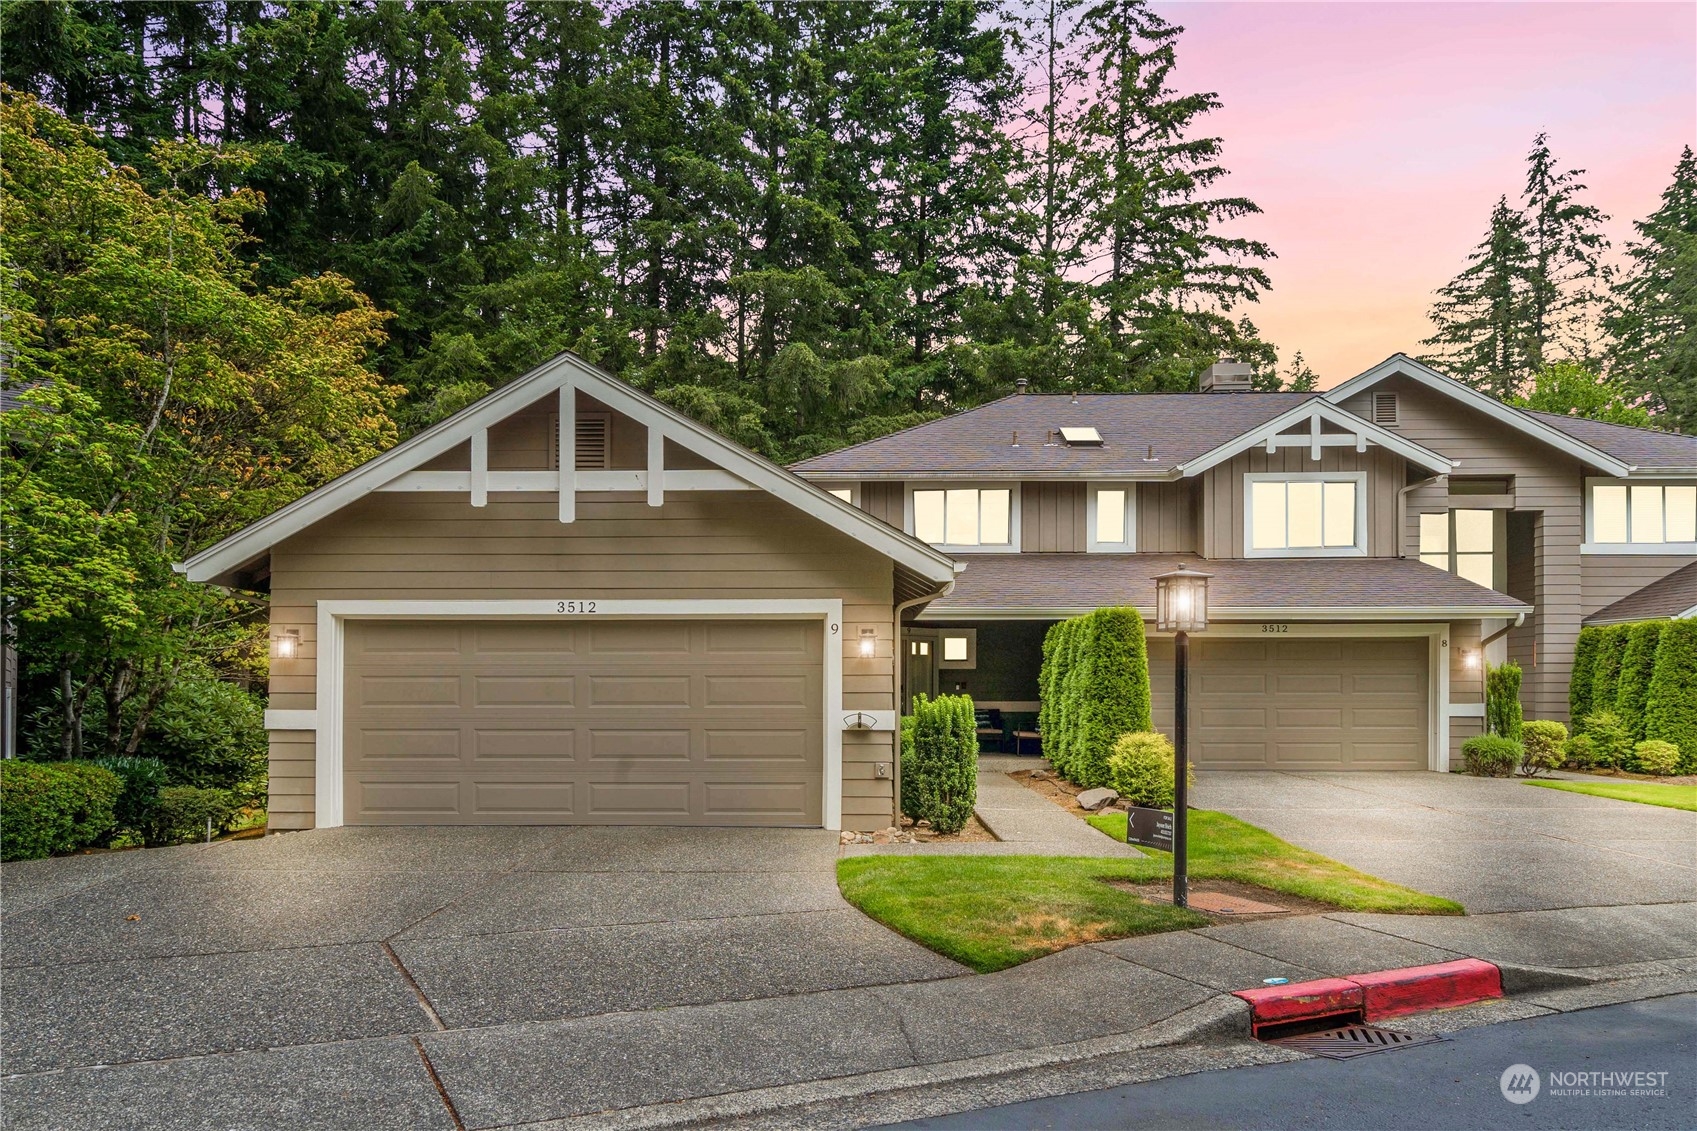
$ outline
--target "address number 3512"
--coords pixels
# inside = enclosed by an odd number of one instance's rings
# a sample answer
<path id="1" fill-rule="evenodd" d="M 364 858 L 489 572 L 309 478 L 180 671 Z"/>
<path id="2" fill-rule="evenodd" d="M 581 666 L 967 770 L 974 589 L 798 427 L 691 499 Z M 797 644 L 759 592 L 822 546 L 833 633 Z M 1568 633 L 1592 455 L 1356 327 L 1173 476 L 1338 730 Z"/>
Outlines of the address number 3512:
<path id="1" fill-rule="evenodd" d="M 597 602 L 592 600 L 563 600 L 557 602 L 556 609 L 557 613 L 574 614 L 591 614 L 597 612 Z"/>

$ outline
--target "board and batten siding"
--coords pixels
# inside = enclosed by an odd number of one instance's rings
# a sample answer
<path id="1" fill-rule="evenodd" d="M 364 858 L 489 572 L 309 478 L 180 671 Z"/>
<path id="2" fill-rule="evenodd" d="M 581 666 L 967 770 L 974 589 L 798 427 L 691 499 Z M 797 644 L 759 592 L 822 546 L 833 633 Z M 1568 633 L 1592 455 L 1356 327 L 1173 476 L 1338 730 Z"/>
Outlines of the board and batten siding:
<path id="1" fill-rule="evenodd" d="M 865 481 L 860 484 L 860 508 L 897 529 L 903 529 L 905 520 L 905 488 L 903 482 Z"/>
<path id="2" fill-rule="evenodd" d="M 1199 480 L 1192 479 L 1173 482 L 1145 482 L 1136 486 L 1136 545 L 1139 552 L 1153 553 L 1198 552 Z"/>
<path id="3" fill-rule="evenodd" d="M 1349 447 L 1323 447 L 1321 460 L 1313 460 L 1308 447 L 1282 447 L 1269 454 L 1263 446 L 1257 446 L 1201 474 L 1201 552 L 1206 558 L 1246 558 L 1245 520 L 1248 504 L 1245 475 L 1255 473 L 1366 472 L 1366 551 L 1369 556 L 1394 557 L 1399 553 L 1396 535 L 1396 494 L 1405 482 L 1405 462 L 1401 456 L 1375 445 L 1360 453 Z"/>
<path id="4" fill-rule="evenodd" d="M 1527 717 L 1567 720 L 1567 688 L 1574 646 L 1584 610 L 1580 547 L 1583 536 L 1582 489 L 1584 470 L 1576 460 L 1512 429 L 1504 422 L 1406 378 L 1393 377 L 1346 401 L 1343 407 L 1362 416 L 1371 413 L 1371 391 L 1397 394 L 1399 434 L 1460 462 L 1456 475 L 1514 476 L 1514 510 L 1537 514 L 1531 539 L 1535 563 L 1532 594 L 1526 598 L 1535 608 L 1530 620 L 1535 626 L 1528 649 L 1523 635 L 1516 651 L 1533 656 L 1532 666 L 1527 669 L 1522 698 Z M 1404 538 L 1405 553 L 1412 557 L 1418 550 L 1419 514 L 1468 505 L 1466 496 L 1450 497 L 1442 481 L 1409 492 Z"/>
<path id="5" fill-rule="evenodd" d="M 553 495 L 492 493 L 486 508 L 472 508 L 463 494 L 377 492 L 275 547 L 272 553 L 271 631 L 293 628 L 302 634 L 298 658 L 272 661 L 270 707 L 280 710 L 316 708 L 317 602 L 321 600 L 670 599 L 842 599 L 843 708 L 886 711 L 893 708 L 893 565 L 877 551 L 759 492 L 672 492 L 660 509 L 631 494 L 579 495 L 577 521 L 562 525 Z M 891 780 L 876 777 L 874 764 L 894 760 L 893 737 L 888 731 L 843 733 L 843 824 L 848 829 L 886 828 L 892 817 Z M 311 828 L 315 738 L 310 732 L 278 731 L 271 734 L 272 826 L 278 829 Z M 863 626 L 878 631 L 878 656 L 865 660 L 849 650 Z"/>
<path id="6" fill-rule="evenodd" d="M 1086 496 L 1084 482 L 1045 482 L 1025 482 L 1020 488 L 1021 508 L 1021 548 L 1023 552 L 1082 552 L 1086 551 Z"/>

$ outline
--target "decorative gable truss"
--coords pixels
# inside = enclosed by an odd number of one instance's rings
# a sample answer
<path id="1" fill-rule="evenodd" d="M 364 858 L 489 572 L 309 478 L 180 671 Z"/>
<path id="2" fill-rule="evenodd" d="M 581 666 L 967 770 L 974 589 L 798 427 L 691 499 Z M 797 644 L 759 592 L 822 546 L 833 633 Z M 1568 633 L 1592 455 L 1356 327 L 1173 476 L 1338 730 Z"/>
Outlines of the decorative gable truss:
<path id="1" fill-rule="evenodd" d="M 1243 452 L 1262 445 L 1269 454 L 1286 447 L 1306 448 L 1315 462 L 1321 460 L 1325 447 L 1348 447 L 1364 453 L 1370 445 L 1380 446 L 1435 474 L 1445 474 L 1457 466 L 1456 462 L 1320 398 L 1305 402 L 1201 456 L 1181 465 L 1177 471 L 1182 477 L 1195 476 Z"/>

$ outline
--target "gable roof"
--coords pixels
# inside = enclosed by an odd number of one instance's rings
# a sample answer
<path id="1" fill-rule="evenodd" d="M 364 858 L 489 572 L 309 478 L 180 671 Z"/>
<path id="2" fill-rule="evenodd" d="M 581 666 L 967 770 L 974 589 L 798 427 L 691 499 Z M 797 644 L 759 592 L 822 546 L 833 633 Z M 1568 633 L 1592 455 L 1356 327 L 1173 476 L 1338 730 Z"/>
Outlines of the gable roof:
<path id="1" fill-rule="evenodd" d="M 1017 394 L 944 418 L 793 464 L 792 471 L 817 479 L 900 479 L 911 476 L 966 479 L 1171 479 L 1194 474 L 1317 412 L 1424 466 L 1447 471 L 1452 464 L 1440 456 L 1329 403 L 1319 393 L 1261 393 L 1031 394 Z M 1101 445 L 1069 446 L 1058 439 L 1062 428 L 1095 428 L 1103 439 Z"/>
<path id="2" fill-rule="evenodd" d="M 1533 410 L 1518 410 L 1580 441 L 1629 463 L 1640 474 L 1663 468 L 1687 471 L 1697 468 L 1697 437 L 1687 435 Z"/>
<path id="3" fill-rule="evenodd" d="M 1697 616 L 1697 562 L 1693 562 L 1585 617 L 1584 624 L 1607 624 L 1667 618 L 1680 619 Z"/>
<path id="4" fill-rule="evenodd" d="M 873 548 L 924 579 L 940 583 L 951 581 L 959 568 L 951 558 L 703 426 L 566 351 L 428 429 L 173 567 L 193 581 L 212 581 L 229 576 L 263 557 L 274 545 L 470 439 L 475 433 L 566 387 L 581 390 L 612 409 L 660 431 L 665 438 Z"/>
<path id="5" fill-rule="evenodd" d="M 1506 404 L 1399 352 L 1370 369 L 1327 391 L 1323 396 L 1337 404 L 1392 376 L 1402 375 L 1498 420 L 1510 428 L 1528 435 L 1573 457 L 1616 476 L 1626 476 L 1634 469 L 1630 462 L 1595 446 L 1579 436 L 1544 419 L 1550 414 L 1533 414 Z"/>

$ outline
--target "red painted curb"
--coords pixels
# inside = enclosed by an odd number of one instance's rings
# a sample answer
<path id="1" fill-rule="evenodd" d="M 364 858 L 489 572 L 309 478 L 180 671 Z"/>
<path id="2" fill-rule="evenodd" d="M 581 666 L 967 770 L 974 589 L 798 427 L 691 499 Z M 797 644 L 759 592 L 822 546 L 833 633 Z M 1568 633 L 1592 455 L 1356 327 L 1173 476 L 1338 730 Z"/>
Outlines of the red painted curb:
<path id="1" fill-rule="evenodd" d="M 1436 1009 L 1454 1007 L 1503 996 L 1500 970 L 1492 964 L 1476 959 L 1465 959 L 1445 963 L 1353 976 L 1349 979 L 1363 987 L 1365 1017 L 1370 1021 Z"/>
<path id="2" fill-rule="evenodd" d="M 1503 997 L 1500 971 L 1496 966 L 1474 958 L 1450 962 L 1233 992 L 1250 1005 L 1252 1028 L 1258 1034 L 1263 1027 L 1350 1014 L 1371 1021 Z"/>

